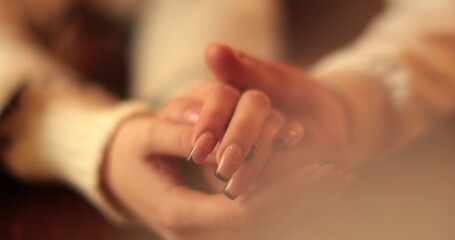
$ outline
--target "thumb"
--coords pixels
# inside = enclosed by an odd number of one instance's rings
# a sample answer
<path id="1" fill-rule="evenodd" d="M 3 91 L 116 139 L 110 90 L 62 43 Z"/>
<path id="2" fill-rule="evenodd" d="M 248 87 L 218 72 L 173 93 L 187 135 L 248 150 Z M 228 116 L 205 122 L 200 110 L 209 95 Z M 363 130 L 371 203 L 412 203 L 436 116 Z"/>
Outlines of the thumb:
<path id="1" fill-rule="evenodd" d="M 162 155 L 186 158 L 189 154 L 191 150 L 191 139 L 193 128 L 189 126 L 175 123 L 166 120 L 160 119 L 156 119 L 145 123 L 143 123 L 148 125 L 142 133 L 146 135 L 145 142 L 145 151 L 150 154 L 155 155 Z"/>

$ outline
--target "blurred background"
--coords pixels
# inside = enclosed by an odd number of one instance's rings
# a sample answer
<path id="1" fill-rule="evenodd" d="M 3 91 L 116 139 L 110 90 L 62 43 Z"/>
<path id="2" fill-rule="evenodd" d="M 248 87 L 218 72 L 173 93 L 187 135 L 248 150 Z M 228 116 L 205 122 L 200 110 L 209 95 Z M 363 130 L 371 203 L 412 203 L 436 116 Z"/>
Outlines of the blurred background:
<path id="1" fill-rule="evenodd" d="M 455 117 L 445 124 L 419 139 L 403 151 L 383 159 L 372 161 L 362 167 L 357 178 L 346 194 L 344 202 L 349 211 L 348 215 L 338 216 L 316 216 L 309 221 L 307 228 L 303 230 L 306 239 L 420 239 L 455 240 Z M 3 171 L 0 182 L 0 239 L 69 239 L 158 239 L 151 234 L 137 228 L 119 229 L 110 224 L 93 208 L 75 193 L 65 187 L 24 185 L 12 179 Z M 80 4 L 72 10 L 70 19 L 64 27 L 55 28 L 63 32 L 58 31 L 47 33 L 40 32 L 39 26 L 29 26 L 36 31 L 37 41 L 53 50 L 55 55 L 84 75 L 94 79 L 110 91 L 120 97 L 126 96 L 127 88 L 123 81 L 128 75 L 129 71 L 127 61 L 128 45 L 132 29 L 123 23 L 110 20 Z M 287 49 L 294 49 L 287 53 L 288 60 L 297 65 L 308 66 L 320 57 L 349 42 L 357 36 L 368 23 L 374 15 L 382 10 L 384 3 L 379 0 L 283 0 L 286 4 L 286 25 Z"/>

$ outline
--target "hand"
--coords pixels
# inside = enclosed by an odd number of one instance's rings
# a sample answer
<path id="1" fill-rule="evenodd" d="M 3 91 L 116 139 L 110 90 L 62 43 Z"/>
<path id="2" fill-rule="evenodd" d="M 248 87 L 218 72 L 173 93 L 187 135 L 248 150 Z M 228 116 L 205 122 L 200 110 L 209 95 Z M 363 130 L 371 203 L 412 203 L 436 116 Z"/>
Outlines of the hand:
<path id="1" fill-rule="evenodd" d="M 194 147 L 188 159 L 191 162 L 199 165 L 203 163 L 213 163 L 217 164 L 216 176 L 224 182 L 228 182 L 224 191 L 227 196 L 234 199 L 247 189 L 255 179 L 276 147 L 276 138 L 284 122 L 284 118 L 278 111 L 271 109 L 269 97 L 258 90 L 251 90 L 241 93 L 232 87 L 222 83 L 210 82 L 201 85 L 181 96 L 170 101 L 164 108 L 160 115 L 162 118 L 176 122 L 186 124 L 195 125 L 195 130 L 192 141 Z M 213 162 L 207 159 L 210 153 L 215 150 Z"/>
<path id="2" fill-rule="evenodd" d="M 329 165 L 310 165 L 297 168 L 278 179 L 272 181 L 241 196 L 232 202 L 221 194 L 209 194 L 187 187 L 183 181 L 184 177 L 180 170 L 182 158 L 189 154 L 191 147 L 191 137 L 194 131 L 193 127 L 174 123 L 148 115 L 133 117 L 125 121 L 116 132 L 107 150 L 105 174 L 105 181 L 110 190 L 120 203 L 143 223 L 166 239 L 275 239 L 280 236 L 287 236 L 282 231 L 293 223 L 324 199 L 328 199 L 346 184 L 343 176 Z"/>
<path id="3" fill-rule="evenodd" d="M 340 169 L 347 169 L 351 167 L 349 161 L 348 120 L 346 110 L 344 106 L 336 95 L 324 86 L 316 81 L 308 74 L 300 70 L 282 64 L 262 61 L 225 46 L 215 44 L 208 48 L 206 54 L 207 63 L 217 80 L 231 85 L 241 90 L 252 89 L 257 89 L 264 92 L 270 96 L 274 107 L 282 111 L 292 124 L 285 127 L 291 129 L 305 127 L 305 137 L 302 143 L 296 148 L 286 152 L 278 159 L 267 164 L 267 172 L 273 175 L 278 175 L 283 172 L 293 169 L 301 164 L 332 162 Z M 292 141 L 286 141 L 286 137 L 282 137 L 287 143 Z"/>

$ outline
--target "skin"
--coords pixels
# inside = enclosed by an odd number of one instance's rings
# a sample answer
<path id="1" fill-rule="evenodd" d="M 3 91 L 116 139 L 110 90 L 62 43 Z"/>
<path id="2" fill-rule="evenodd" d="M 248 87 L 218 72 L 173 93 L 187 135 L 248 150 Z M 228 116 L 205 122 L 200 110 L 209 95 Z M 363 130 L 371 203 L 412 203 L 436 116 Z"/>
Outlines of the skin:
<path id="1" fill-rule="evenodd" d="M 307 164 L 322 161 L 330 161 L 339 169 L 346 170 L 352 167 L 349 158 L 350 147 L 349 138 L 349 125 L 347 109 L 336 95 L 326 87 L 318 82 L 309 74 L 302 70 L 281 63 L 269 62 L 257 59 L 223 45 L 214 44 L 208 47 L 206 54 L 207 65 L 218 81 L 223 82 L 242 90 L 254 88 L 266 93 L 270 97 L 274 108 L 279 109 L 287 118 L 289 122 L 297 122 L 305 127 L 305 138 L 301 147 L 297 147 L 294 151 L 301 151 L 300 156 L 304 158 L 303 163 Z M 283 168 L 292 169 L 291 165 Z M 274 164 L 273 168 L 280 167 Z"/>
<path id="2" fill-rule="evenodd" d="M 197 151 L 197 160 L 194 153 L 189 160 L 199 165 L 206 163 L 217 168 L 211 172 L 226 184 L 227 196 L 236 197 L 250 186 L 261 171 L 277 144 L 276 139 L 285 121 L 284 117 L 277 110 L 271 109 L 270 101 L 267 95 L 260 91 L 252 90 L 241 92 L 226 84 L 213 82 L 209 82 L 201 85 L 181 96 L 170 101 L 164 108 L 160 117 L 171 121 L 194 126 L 194 132 L 192 136 L 192 145 L 194 149 L 198 149 L 198 138 L 209 131 L 214 138 L 209 148 L 201 147 L 204 151 Z M 231 146 L 236 146 L 238 150 L 237 158 L 225 157 L 225 153 L 231 150 Z M 192 116 L 197 115 L 197 122 L 186 118 L 188 111 L 193 111 Z M 229 193 L 228 185 L 233 187 L 237 191 Z M 261 146 L 253 149 L 253 144 Z M 245 178 L 246 173 L 248 173 L 248 178 Z"/>
<path id="3" fill-rule="evenodd" d="M 250 239 L 271 239 L 310 210 L 317 204 L 343 187 L 338 185 L 344 178 L 331 166 L 308 165 L 294 170 L 284 176 L 255 189 L 233 201 L 221 194 L 211 194 L 189 187 L 183 181 L 184 177 L 180 170 L 182 166 L 186 168 L 192 166 L 174 158 L 188 155 L 191 144 L 190 137 L 193 131 L 192 127 L 172 123 L 146 115 L 132 118 L 122 124 L 111 145 L 109 162 L 106 168 L 106 180 L 111 191 L 117 199 L 140 222 L 167 239 L 229 239 L 246 237 Z M 262 209 L 269 209 L 265 213 Z"/>
<path id="4" fill-rule="evenodd" d="M 258 175 L 264 181 L 280 176 L 290 169 L 307 164 L 322 164 L 326 162 L 332 162 L 340 171 L 347 171 L 354 166 L 349 160 L 350 145 L 349 140 L 348 118 L 345 107 L 335 94 L 312 78 L 308 73 L 283 64 L 263 61 L 234 50 L 226 46 L 216 44 L 208 47 L 206 54 L 207 64 L 218 82 L 227 83 L 244 93 L 248 93 L 252 89 L 259 91 L 269 96 L 274 108 L 279 109 L 281 115 L 287 119 L 277 137 L 287 143 L 287 151 L 275 151 L 274 157 L 266 159 L 271 154 L 265 154 L 263 159 L 256 159 L 254 162 L 261 162 L 259 169 L 254 176 Z M 166 119 L 179 122 L 183 117 L 185 110 L 192 108 L 196 115 L 201 113 L 200 109 L 191 107 L 191 105 L 202 105 L 206 92 L 212 85 L 205 84 L 191 91 L 178 100 L 180 104 L 169 103 L 166 107 L 162 116 L 173 116 Z M 283 135 L 288 127 L 295 129 L 296 124 L 300 129 L 303 125 L 304 139 L 298 137 L 285 141 Z M 235 97 L 234 101 L 228 100 L 230 96 L 225 96 L 216 104 L 217 99 L 207 99 L 219 108 L 226 106 L 226 102 L 235 102 L 239 95 L 231 94 Z M 213 114 L 209 117 L 214 122 L 220 122 L 221 114 Z M 252 107 L 244 113 L 258 114 L 257 107 Z M 210 121 L 198 121 L 197 126 L 210 125 Z M 240 132 L 233 132 L 239 137 L 246 136 Z M 254 118 L 245 114 L 250 121 Z M 220 155 L 218 150 L 217 154 L 217 161 Z M 261 150 L 268 149 L 264 145 Z M 268 160 L 267 164 L 260 161 Z M 238 129 L 245 129 L 241 125 Z M 242 164 L 249 165 L 249 161 Z"/>
<path id="5" fill-rule="evenodd" d="M 352 180 L 352 176 L 344 173 L 348 151 L 346 115 L 343 107 L 331 92 L 301 74 L 298 70 L 260 61 L 223 46 L 215 45 L 207 50 L 207 63 L 218 81 L 234 86 L 238 92 L 232 91 L 228 97 L 216 99 L 220 92 L 230 88 L 222 84 L 202 85 L 183 98 L 170 102 L 158 116 L 145 115 L 132 117 L 120 125 L 107 151 L 105 175 L 104 181 L 117 200 L 142 223 L 167 239 L 230 239 L 237 238 L 260 239 L 276 239 L 301 228 L 298 222 L 313 209 L 328 206 Z M 302 143 L 274 151 L 264 150 L 270 147 L 259 149 L 252 161 L 241 163 L 230 180 L 245 173 L 243 169 L 254 169 L 253 177 L 245 180 L 246 186 L 238 198 L 233 201 L 225 197 L 220 188 L 221 181 L 214 176 L 223 147 L 235 142 L 247 149 L 254 143 L 261 142 L 261 146 L 271 146 L 285 125 L 283 114 L 286 118 L 305 126 L 305 137 Z M 185 162 L 201 133 L 208 129 L 214 133 L 214 141 L 222 139 L 215 154 L 197 160 L 202 166 L 198 168 Z M 259 116 L 246 128 L 244 119 L 251 119 L 251 111 L 258 111 L 258 106 L 263 109 Z M 195 176 L 200 179 L 190 184 L 187 176 Z M 221 108 L 229 109 L 225 114 L 213 114 Z M 246 129 L 248 138 L 241 139 Z M 282 113 L 278 113 L 273 107 L 279 108 Z M 231 123 L 225 131 L 226 123 Z M 260 90 L 247 90 L 253 87 Z"/>

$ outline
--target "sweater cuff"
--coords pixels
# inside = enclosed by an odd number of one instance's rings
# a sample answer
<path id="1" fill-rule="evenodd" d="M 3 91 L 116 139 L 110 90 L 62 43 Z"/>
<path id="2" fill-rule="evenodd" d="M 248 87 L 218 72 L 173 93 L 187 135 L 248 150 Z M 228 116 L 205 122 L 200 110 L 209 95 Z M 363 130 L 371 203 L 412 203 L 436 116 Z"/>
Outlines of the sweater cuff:
<path id="1" fill-rule="evenodd" d="M 99 92 L 58 86 L 54 88 L 46 87 L 36 90 L 28 90 L 21 99 L 19 111 L 15 113 L 10 122 L 8 128 L 10 132 L 12 145 L 5 152 L 6 165 L 14 175 L 25 181 L 55 181 L 67 183 L 81 193 L 111 219 L 118 223 L 127 221 L 110 203 L 106 196 L 104 196 L 100 185 L 100 166 L 103 159 L 106 146 L 121 121 L 132 115 L 150 111 L 146 104 L 132 102 L 117 104 L 109 101 L 105 101 Z"/>
<path id="2" fill-rule="evenodd" d="M 345 103 L 350 115 L 352 154 L 353 161 L 357 163 L 381 151 L 391 149 L 390 143 L 394 145 L 399 144 L 398 138 L 391 142 L 395 121 L 396 116 L 407 103 L 409 96 L 411 74 L 407 69 L 406 63 L 395 49 L 376 49 L 372 52 L 351 48 L 347 48 L 324 59 L 316 65 L 313 70 L 314 74 L 321 82 L 339 95 Z"/>

